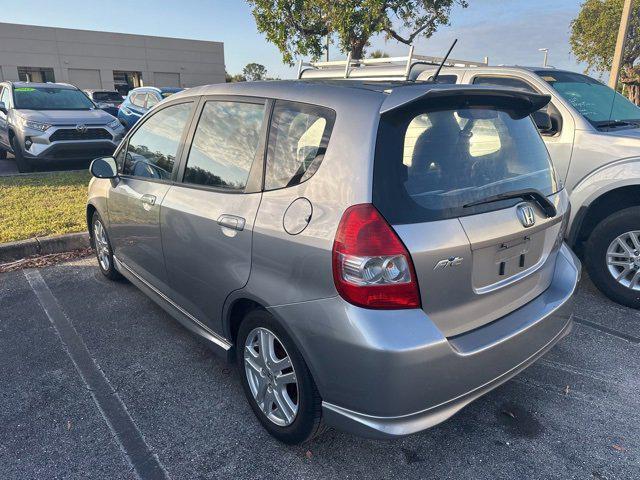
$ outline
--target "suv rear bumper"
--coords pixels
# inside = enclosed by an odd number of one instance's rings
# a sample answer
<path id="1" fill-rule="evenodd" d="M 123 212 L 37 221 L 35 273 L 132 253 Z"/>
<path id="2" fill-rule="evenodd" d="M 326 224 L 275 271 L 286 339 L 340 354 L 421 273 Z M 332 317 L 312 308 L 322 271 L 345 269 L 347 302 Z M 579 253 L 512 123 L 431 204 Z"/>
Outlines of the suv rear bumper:
<path id="1" fill-rule="evenodd" d="M 545 353 L 571 330 L 573 305 L 571 299 L 580 276 L 580 262 L 567 246 L 563 244 L 557 257 L 553 280 L 549 288 L 534 300 L 506 316 L 487 325 L 454 337 L 446 338 L 422 310 L 383 311 L 362 309 L 349 304 L 339 297 L 270 308 L 272 312 L 289 331 L 300 348 L 311 370 L 323 400 L 323 413 L 328 424 L 357 434 L 377 438 L 385 438 L 410 434 L 430 427 L 447 419 L 469 403 L 517 374 Z"/>

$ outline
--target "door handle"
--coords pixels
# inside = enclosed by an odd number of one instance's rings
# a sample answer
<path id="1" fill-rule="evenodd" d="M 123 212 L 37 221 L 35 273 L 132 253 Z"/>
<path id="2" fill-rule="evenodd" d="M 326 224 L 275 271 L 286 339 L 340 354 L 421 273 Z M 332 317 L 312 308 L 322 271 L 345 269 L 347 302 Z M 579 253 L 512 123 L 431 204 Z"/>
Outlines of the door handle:
<path id="1" fill-rule="evenodd" d="M 223 214 L 218 218 L 217 222 L 220 226 L 231 229 L 239 231 L 243 231 L 245 224 L 245 219 L 241 217 L 233 215 Z"/>
<path id="2" fill-rule="evenodd" d="M 149 194 L 145 194 L 140 198 L 141 202 L 145 205 L 153 206 L 155 204 L 156 200 L 156 196 Z"/>

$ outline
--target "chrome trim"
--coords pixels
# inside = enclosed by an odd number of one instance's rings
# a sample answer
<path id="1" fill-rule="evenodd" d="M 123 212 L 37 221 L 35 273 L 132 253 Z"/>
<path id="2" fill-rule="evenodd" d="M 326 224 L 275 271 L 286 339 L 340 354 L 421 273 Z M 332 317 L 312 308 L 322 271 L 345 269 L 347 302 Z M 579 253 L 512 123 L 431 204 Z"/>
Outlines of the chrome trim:
<path id="1" fill-rule="evenodd" d="M 526 277 L 533 273 L 542 267 L 549 258 L 552 252 L 546 254 L 543 252 L 542 256 L 538 262 L 527 269 L 515 274 L 508 278 L 483 287 L 473 289 L 475 293 L 480 295 L 489 293 L 505 287 Z"/>
<path id="2" fill-rule="evenodd" d="M 210 340 L 226 351 L 230 350 L 232 346 L 228 341 L 212 330 L 188 312 L 178 305 L 172 300 L 144 279 L 130 267 L 114 255 L 113 258 L 117 266 L 125 269 L 138 280 L 169 304 L 207 333 L 211 337 Z"/>

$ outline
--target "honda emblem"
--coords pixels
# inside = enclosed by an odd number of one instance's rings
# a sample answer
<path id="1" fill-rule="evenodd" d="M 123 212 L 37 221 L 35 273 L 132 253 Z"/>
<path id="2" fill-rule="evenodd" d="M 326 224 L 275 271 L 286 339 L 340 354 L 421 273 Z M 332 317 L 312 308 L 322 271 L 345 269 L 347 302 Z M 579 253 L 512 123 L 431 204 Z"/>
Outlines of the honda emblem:
<path id="1" fill-rule="evenodd" d="M 532 206 L 526 204 L 522 204 L 517 207 L 517 215 L 519 219 L 523 226 L 527 228 L 535 225 L 535 214 L 534 210 Z"/>

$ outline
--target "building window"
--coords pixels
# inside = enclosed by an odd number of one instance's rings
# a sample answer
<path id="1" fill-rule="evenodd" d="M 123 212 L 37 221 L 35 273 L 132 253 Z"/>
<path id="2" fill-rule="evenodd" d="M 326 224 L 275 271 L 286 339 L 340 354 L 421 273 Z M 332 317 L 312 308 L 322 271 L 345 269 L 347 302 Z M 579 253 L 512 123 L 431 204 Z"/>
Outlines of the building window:
<path id="1" fill-rule="evenodd" d="M 48 82 L 55 82 L 54 72 L 52 68 L 40 67 L 18 67 L 18 76 L 20 81 L 31 82 L 43 83 Z"/>
<path id="2" fill-rule="evenodd" d="M 141 72 L 129 71 L 113 71 L 114 85 L 115 89 L 122 95 L 127 95 L 131 89 L 143 86 L 142 76 Z"/>

